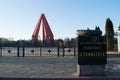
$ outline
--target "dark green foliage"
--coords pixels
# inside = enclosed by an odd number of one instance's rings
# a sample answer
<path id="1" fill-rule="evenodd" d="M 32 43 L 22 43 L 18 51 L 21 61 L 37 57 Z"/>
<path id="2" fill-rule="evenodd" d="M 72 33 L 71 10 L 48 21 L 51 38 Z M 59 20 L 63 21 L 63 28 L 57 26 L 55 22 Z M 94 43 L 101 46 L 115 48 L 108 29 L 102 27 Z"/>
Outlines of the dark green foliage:
<path id="1" fill-rule="evenodd" d="M 114 33 L 113 24 L 111 20 L 109 19 L 111 18 L 107 18 L 106 20 L 105 29 L 106 43 L 107 47 L 107 51 L 111 51 L 114 50 Z"/>
<path id="2" fill-rule="evenodd" d="M 23 40 L 13 41 L 15 40 L 12 41 L 8 40 L 4 40 L 0 39 L 0 46 L 5 47 L 17 47 L 19 45 L 21 48 L 22 46 L 29 47 L 34 47 L 45 46 L 58 46 L 59 43 L 59 45 L 60 47 L 64 45 L 66 47 L 72 47 L 76 45 L 76 40 L 78 39 L 74 38 L 70 38 L 72 39 L 67 38 L 70 40 L 65 41 L 62 39 L 58 39 L 54 40 L 54 45 L 52 43 L 51 45 L 43 44 L 43 41 L 39 40 L 36 40 L 35 44 L 33 45 L 32 46 L 32 41 L 30 40 Z M 58 41 L 59 41 L 60 42 L 58 42 Z M 65 43 L 67 44 L 64 44 Z"/>
<path id="3" fill-rule="evenodd" d="M 97 26 L 96 25 L 95 30 L 100 30 L 99 26 Z"/>

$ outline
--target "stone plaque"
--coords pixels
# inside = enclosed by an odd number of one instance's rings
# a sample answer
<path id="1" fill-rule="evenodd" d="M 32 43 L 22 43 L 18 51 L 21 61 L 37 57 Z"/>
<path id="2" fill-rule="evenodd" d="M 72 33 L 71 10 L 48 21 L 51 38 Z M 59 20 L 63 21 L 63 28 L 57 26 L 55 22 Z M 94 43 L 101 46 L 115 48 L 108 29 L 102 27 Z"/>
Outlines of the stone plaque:
<path id="1" fill-rule="evenodd" d="M 79 40 L 78 43 L 78 64 L 83 65 L 102 65 L 107 63 L 107 58 L 106 49 L 106 45 L 105 44 L 101 42 L 91 41 L 91 39 L 86 37 L 81 36 L 83 37 L 79 36 L 78 39 Z M 86 41 L 87 40 L 89 41 Z"/>

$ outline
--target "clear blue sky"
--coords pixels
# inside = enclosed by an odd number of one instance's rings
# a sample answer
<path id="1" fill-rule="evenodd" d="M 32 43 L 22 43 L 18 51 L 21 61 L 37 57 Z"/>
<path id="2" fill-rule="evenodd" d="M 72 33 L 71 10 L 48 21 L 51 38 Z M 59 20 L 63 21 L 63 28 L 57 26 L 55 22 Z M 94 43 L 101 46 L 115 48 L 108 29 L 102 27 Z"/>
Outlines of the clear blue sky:
<path id="1" fill-rule="evenodd" d="M 104 35 L 104 29 L 106 18 L 108 18 L 109 17 L 112 21 L 114 26 L 114 30 L 116 31 L 118 22 L 120 22 L 120 0 L 0 0 L 0 37 L 4 37 L 7 38 L 12 37 L 15 39 L 13 40 L 26 39 L 31 39 L 31 37 L 37 22 L 41 13 L 44 13 L 52 30 L 55 39 L 61 38 L 64 39 L 65 37 L 74 38 L 76 37 L 76 33 L 75 33 L 77 29 L 87 29 L 88 26 L 90 29 L 94 29 L 97 24 L 103 32 Z M 42 33 L 38 34 L 41 35 L 41 34 Z"/>

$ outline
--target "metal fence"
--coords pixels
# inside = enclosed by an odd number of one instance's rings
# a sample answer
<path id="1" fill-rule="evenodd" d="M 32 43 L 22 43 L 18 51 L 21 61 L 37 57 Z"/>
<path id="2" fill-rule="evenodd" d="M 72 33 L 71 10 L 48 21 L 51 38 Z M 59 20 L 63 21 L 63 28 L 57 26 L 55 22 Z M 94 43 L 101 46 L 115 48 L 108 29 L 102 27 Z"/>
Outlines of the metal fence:
<path id="1" fill-rule="evenodd" d="M 33 56 L 50 56 L 48 57 L 53 56 L 59 57 L 70 56 L 76 56 L 76 47 L 69 48 L 61 47 L 21 47 L 17 46 L 19 47 L 0 47 L 0 56 L 5 56 L 18 57 Z"/>

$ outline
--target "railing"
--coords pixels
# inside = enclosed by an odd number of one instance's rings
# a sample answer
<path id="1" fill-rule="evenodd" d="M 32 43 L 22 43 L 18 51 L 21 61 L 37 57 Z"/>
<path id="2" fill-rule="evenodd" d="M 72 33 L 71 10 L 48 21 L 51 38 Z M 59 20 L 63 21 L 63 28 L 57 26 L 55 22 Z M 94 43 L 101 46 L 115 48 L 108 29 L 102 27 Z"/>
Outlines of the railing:
<path id="1" fill-rule="evenodd" d="M 0 56 L 5 56 L 18 57 L 33 56 L 45 56 L 49 57 L 52 56 L 56 57 L 60 57 L 63 56 L 61 57 L 68 56 L 76 56 L 76 47 L 69 48 L 61 47 L 21 47 L 17 46 L 19 47 L 0 47 Z"/>

